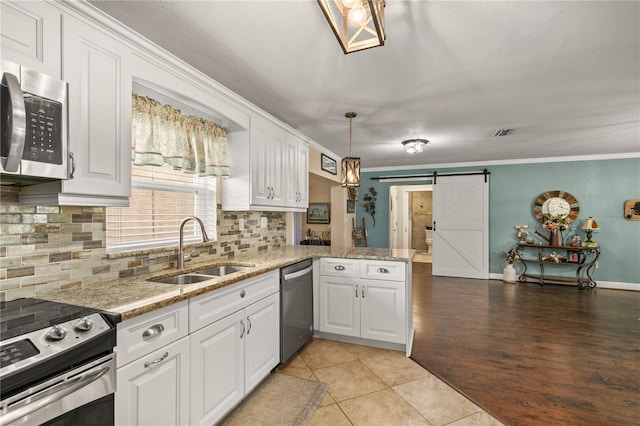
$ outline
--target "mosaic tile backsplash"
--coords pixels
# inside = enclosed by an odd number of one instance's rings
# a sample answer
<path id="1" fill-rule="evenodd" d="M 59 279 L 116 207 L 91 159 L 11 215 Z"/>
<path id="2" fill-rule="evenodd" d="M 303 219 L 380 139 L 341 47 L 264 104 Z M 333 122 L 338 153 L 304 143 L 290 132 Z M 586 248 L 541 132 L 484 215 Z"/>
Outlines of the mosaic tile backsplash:
<path id="1" fill-rule="evenodd" d="M 175 268 L 177 245 L 163 249 L 143 250 L 126 253 L 106 253 L 105 207 L 50 206 L 31 206 L 15 204 L 4 194 L 0 208 L 0 301 L 11 300 L 22 297 L 32 297 L 64 289 L 111 281 L 115 279 Z M 217 241 L 189 246 L 189 253 L 194 247 L 199 256 L 190 262 L 202 263 L 231 258 L 235 256 L 261 253 L 272 248 L 283 247 L 286 243 L 286 213 L 274 212 L 223 212 L 218 204 Z M 260 217 L 268 217 L 268 228 L 260 228 Z M 237 225 L 239 217 L 245 220 L 244 230 L 239 232 Z"/>

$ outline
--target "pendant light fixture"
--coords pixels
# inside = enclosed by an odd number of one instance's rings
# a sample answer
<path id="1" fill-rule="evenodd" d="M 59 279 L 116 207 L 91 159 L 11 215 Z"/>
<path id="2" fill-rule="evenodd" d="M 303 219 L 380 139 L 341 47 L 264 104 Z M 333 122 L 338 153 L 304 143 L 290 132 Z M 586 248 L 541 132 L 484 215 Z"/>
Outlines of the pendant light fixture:
<path id="1" fill-rule="evenodd" d="M 335 35 L 345 55 L 357 51 L 384 45 L 386 37 L 384 25 L 384 16 L 385 0 L 317 0 L 318 3 Z"/>
<path id="2" fill-rule="evenodd" d="M 349 157 L 342 158 L 341 166 L 342 174 L 341 187 L 355 188 L 360 186 L 360 157 L 351 157 L 352 139 L 352 119 L 358 115 L 354 112 L 345 112 L 345 117 L 349 119 Z"/>

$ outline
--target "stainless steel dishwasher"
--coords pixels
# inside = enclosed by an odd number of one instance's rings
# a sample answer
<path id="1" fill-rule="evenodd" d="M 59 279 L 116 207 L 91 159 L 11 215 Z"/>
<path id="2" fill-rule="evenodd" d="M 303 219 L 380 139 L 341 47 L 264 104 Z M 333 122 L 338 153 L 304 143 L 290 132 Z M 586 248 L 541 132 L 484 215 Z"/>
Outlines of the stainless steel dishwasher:
<path id="1" fill-rule="evenodd" d="M 281 348 L 281 363 L 286 362 L 306 343 L 313 337 L 313 285 L 312 260 L 305 260 L 281 269 L 280 295 L 281 299 Z"/>

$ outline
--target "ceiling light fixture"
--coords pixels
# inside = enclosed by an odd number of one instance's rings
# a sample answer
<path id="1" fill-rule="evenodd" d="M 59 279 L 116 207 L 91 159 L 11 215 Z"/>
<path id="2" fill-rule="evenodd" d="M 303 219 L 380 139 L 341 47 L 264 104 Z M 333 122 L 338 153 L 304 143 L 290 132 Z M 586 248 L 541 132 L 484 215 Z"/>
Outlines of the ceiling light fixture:
<path id="1" fill-rule="evenodd" d="M 406 140 L 402 142 L 406 154 L 417 154 L 423 152 L 424 147 L 429 141 L 425 139 L 409 139 L 411 140 Z"/>
<path id="2" fill-rule="evenodd" d="M 344 54 L 384 45 L 386 37 L 384 26 L 384 16 L 385 0 L 317 0 L 317 1 L 342 48 Z"/>
<path id="3" fill-rule="evenodd" d="M 341 187 L 354 188 L 360 186 L 360 157 L 351 157 L 352 139 L 352 119 L 358 115 L 354 112 L 345 112 L 345 117 L 349 119 L 349 157 L 342 158 L 341 167 L 342 174 L 341 181 Z"/>

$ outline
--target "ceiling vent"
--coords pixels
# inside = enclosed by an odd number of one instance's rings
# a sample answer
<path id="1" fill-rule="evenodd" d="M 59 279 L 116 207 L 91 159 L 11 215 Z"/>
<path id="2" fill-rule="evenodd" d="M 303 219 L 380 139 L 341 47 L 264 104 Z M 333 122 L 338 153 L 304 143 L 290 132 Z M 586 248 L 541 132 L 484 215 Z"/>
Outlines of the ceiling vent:
<path id="1" fill-rule="evenodd" d="M 506 136 L 512 133 L 513 129 L 499 129 L 495 131 L 493 135 L 495 137 L 499 137 Z"/>

